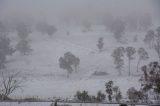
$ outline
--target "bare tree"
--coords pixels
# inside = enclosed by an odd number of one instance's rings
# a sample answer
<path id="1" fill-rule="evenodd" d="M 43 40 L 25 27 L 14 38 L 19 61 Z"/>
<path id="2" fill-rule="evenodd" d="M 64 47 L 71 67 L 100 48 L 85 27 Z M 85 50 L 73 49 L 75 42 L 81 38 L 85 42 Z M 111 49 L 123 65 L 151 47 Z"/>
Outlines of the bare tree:
<path id="1" fill-rule="evenodd" d="M 126 50 L 128 61 L 128 67 L 129 73 L 128 73 L 130 77 L 131 72 L 130 71 L 130 64 L 132 59 L 133 61 L 134 57 L 133 56 L 136 52 L 135 48 L 133 47 L 127 47 Z"/>
<path id="2" fill-rule="evenodd" d="M 1 100 L 5 100 L 9 98 L 8 96 L 18 89 L 22 87 L 22 80 L 18 78 L 19 74 L 19 72 L 15 73 L 6 73 L 2 72 L 1 76 L 2 75 L 0 90 L 0 98 Z"/>
<path id="3" fill-rule="evenodd" d="M 140 62 L 143 60 L 145 61 L 145 60 L 149 59 L 149 57 L 147 51 L 143 48 L 139 48 L 138 50 L 139 60 L 138 58 L 137 69 L 137 73 L 138 71 Z"/>

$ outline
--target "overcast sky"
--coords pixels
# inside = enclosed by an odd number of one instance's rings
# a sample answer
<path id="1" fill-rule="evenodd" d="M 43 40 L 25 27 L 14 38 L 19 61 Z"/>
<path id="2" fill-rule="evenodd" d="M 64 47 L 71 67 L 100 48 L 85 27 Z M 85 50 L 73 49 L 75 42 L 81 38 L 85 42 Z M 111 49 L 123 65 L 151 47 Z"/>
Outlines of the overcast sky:
<path id="1" fill-rule="evenodd" d="M 21 17 L 19 18 L 26 17 L 31 17 L 37 20 L 55 20 L 63 18 L 67 16 L 73 15 L 73 17 L 86 17 L 93 18 L 104 15 L 104 14 L 109 13 L 119 16 L 123 16 L 129 13 L 133 13 L 137 12 L 141 13 L 142 12 L 147 13 L 145 12 L 152 13 L 154 16 L 155 14 L 155 7 L 154 3 L 150 0 L 0 0 L 1 17 L 2 16 L 6 18 L 7 17 Z"/>

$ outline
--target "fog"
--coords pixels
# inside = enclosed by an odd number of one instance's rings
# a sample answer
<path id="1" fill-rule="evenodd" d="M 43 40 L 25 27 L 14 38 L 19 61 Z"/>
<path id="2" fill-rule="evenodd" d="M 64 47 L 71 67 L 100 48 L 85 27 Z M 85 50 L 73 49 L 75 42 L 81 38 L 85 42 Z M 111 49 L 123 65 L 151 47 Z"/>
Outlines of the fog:
<path id="1" fill-rule="evenodd" d="M 29 21 L 32 23 L 36 21 L 46 21 L 51 23 L 55 23 L 59 24 L 64 23 L 77 23 L 82 20 L 89 20 L 100 21 L 105 17 L 108 15 L 111 15 L 115 17 L 124 17 L 131 14 L 139 14 L 148 13 L 152 15 L 152 16 L 156 16 L 155 9 L 156 11 L 155 4 L 157 3 L 155 3 L 150 0 L 97 0 L 48 0 L 0 0 L 0 7 L 1 19 L 4 20 L 2 19 L 8 20 L 6 19 L 17 21 Z"/>

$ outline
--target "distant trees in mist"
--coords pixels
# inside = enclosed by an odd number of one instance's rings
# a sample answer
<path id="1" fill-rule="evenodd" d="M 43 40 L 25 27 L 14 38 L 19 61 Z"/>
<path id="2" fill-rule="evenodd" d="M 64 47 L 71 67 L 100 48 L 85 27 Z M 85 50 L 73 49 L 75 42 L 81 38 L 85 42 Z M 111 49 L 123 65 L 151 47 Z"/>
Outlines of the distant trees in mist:
<path id="1" fill-rule="evenodd" d="M 1 35 L 0 33 L 0 69 L 5 67 L 5 63 L 7 62 L 7 56 L 11 56 L 15 51 L 11 46 L 10 43 L 10 39 L 5 36 L 7 35 Z"/>
<path id="2" fill-rule="evenodd" d="M 114 61 L 115 67 L 118 71 L 119 74 L 117 75 L 122 75 L 122 71 L 124 67 L 125 62 L 124 60 L 126 56 L 128 60 L 128 74 L 130 77 L 131 73 L 131 61 L 137 57 L 138 61 L 137 62 L 137 71 L 138 73 L 140 63 L 143 61 L 145 61 L 149 59 L 149 57 L 148 52 L 143 48 L 139 48 L 136 52 L 136 48 L 129 46 L 125 48 L 123 47 L 118 47 L 114 49 L 112 54 L 111 56 L 113 57 Z M 138 56 L 134 55 L 137 53 Z"/>
<path id="3" fill-rule="evenodd" d="M 20 52 L 21 54 L 26 55 L 32 51 L 32 50 L 29 44 L 28 38 L 30 33 L 31 33 L 31 29 L 26 25 L 23 23 L 19 23 L 21 24 L 18 24 L 16 29 L 17 31 L 17 33 L 20 39 L 16 46 L 16 50 Z"/>
<path id="4" fill-rule="evenodd" d="M 158 27 L 157 28 L 154 32 L 154 30 L 149 30 L 145 36 L 144 41 L 144 43 L 148 44 L 151 49 L 155 50 L 155 51 L 157 54 L 160 62 L 160 26 Z"/>
<path id="5" fill-rule="evenodd" d="M 155 34 L 153 30 L 149 30 L 145 36 L 144 41 L 145 44 L 149 45 L 150 48 L 153 48 L 154 46 L 155 37 L 154 39 L 155 35 Z"/>
<path id="6" fill-rule="evenodd" d="M 115 39 L 119 42 L 123 41 L 122 40 L 122 38 L 125 32 L 125 25 L 124 21 L 123 21 L 120 19 L 115 19 L 111 21 L 109 25 L 110 26 L 107 26 L 110 31 L 114 34 Z"/>
<path id="7" fill-rule="evenodd" d="M 98 40 L 97 46 L 100 52 L 102 51 L 104 44 L 104 38 L 102 37 L 101 36 Z"/>
<path id="8" fill-rule="evenodd" d="M 123 57 L 125 52 L 125 48 L 123 47 L 119 47 L 117 48 L 113 51 L 112 56 L 114 59 L 114 64 L 117 66 L 115 67 L 118 71 L 118 72 L 120 76 L 122 74 L 121 70 L 122 71 L 124 64 L 124 62 Z"/>
<path id="9" fill-rule="evenodd" d="M 82 25 L 84 28 L 83 32 L 89 32 L 91 29 L 91 22 L 90 22 L 87 20 L 85 20 L 82 24 Z"/>
<path id="10" fill-rule="evenodd" d="M 148 52 L 143 48 L 139 48 L 137 52 L 139 56 L 137 66 L 137 71 L 138 73 L 140 62 L 143 61 L 150 59 L 149 58 Z"/>
<path id="11" fill-rule="evenodd" d="M 20 52 L 22 55 L 26 55 L 30 53 L 32 50 L 29 44 L 28 40 L 24 39 L 21 39 L 16 46 L 16 50 Z"/>
<path id="12" fill-rule="evenodd" d="M 56 31 L 57 33 L 57 28 L 55 26 L 51 25 L 47 24 L 49 23 L 42 22 L 40 24 L 39 22 L 36 26 L 37 31 L 41 32 L 43 34 L 48 34 L 51 38 Z"/>
<path id="13" fill-rule="evenodd" d="M 80 59 L 74 55 L 70 52 L 66 52 L 63 57 L 60 57 L 59 60 L 59 64 L 60 68 L 67 70 L 68 76 L 67 74 L 68 78 L 70 73 L 71 74 L 73 71 L 77 72 L 77 69 L 80 63 Z"/>
<path id="14" fill-rule="evenodd" d="M 18 35 L 20 39 L 27 39 L 30 33 L 32 33 L 32 32 L 29 26 L 28 26 L 24 23 L 21 23 L 17 24 L 16 30 Z"/>

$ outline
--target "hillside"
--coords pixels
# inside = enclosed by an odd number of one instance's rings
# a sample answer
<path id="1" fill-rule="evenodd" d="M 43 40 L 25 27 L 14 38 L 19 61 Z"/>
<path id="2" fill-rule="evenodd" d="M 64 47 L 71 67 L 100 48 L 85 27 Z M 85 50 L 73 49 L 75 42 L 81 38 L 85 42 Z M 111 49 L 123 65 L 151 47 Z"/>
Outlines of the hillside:
<path id="1" fill-rule="evenodd" d="M 105 92 L 105 83 L 110 80 L 114 81 L 115 85 L 118 85 L 123 93 L 124 97 L 126 96 L 126 92 L 128 88 L 133 86 L 137 88 L 141 87 L 139 81 L 138 83 L 140 73 L 142 72 L 136 73 L 137 58 L 132 61 L 131 66 L 132 76 L 128 78 L 128 66 L 126 56 L 125 59 L 125 65 L 124 70 L 122 76 L 116 76 L 119 74 L 115 68 L 113 59 L 111 54 L 116 47 L 123 46 L 123 47 L 132 46 L 137 49 L 141 47 L 145 47 L 149 53 L 150 60 L 142 62 L 141 66 L 148 63 L 153 60 L 157 60 L 157 55 L 154 51 L 149 49 L 143 42 L 143 39 L 146 32 L 135 32 L 137 33 L 130 32 L 126 32 L 124 36 L 128 44 L 123 44 L 117 43 L 113 36 L 113 34 L 105 30 L 104 26 L 97 26 L 92 28 L 92 30 L 88 32 L 82 32 L 81 28 L 72 28 L 67 30 L 62 29 L 53 35 L 53 37 L 49 37 L 38 32 L 34 32 L 29 36 L 31 48 L 33 49 L 33 52 L 28 55 L 24 56 L 19 54 L 17 51 L 13 56 L 8 58 L 7 70 L 16 71 L 20 71 L 22 76 L 26 81 L 24 82 L 24 86 L 23 90 L 16 91 L 12 96 L 15 97 L 30 97 L 35 96 L 48 98 L 51 97 L 73 97 L 77 90 L 85 90 L 89 91 L 89 94 L 96 94 L 96 92 L 100 90 Z M 66 77 L 67 71 L 59 68 L 59 64 L 58 59 L 65 54 L 64 53 L 69 51 L 76 56 L 80 58 L 80 65 L 77 73 L 72 73 L 69 79 Z M 104 47 L 102 52 L 99 52 L 96 45 L 99 37 L 104 37 Z M 94 71 L 99 71 L 109 73 L 105 76 L 93 76 Z M 14 46 L 18 40 L 15 32 L 14 34 L 9 34 L 12 40 Z M 133 42 L 134 35 L 138 35 L 138 42 Z M 70 35 L 65 34 L 68 30 L 70 31 Z M 137 54 L 136 55 L 133 57 L 137 57 Z"/>

